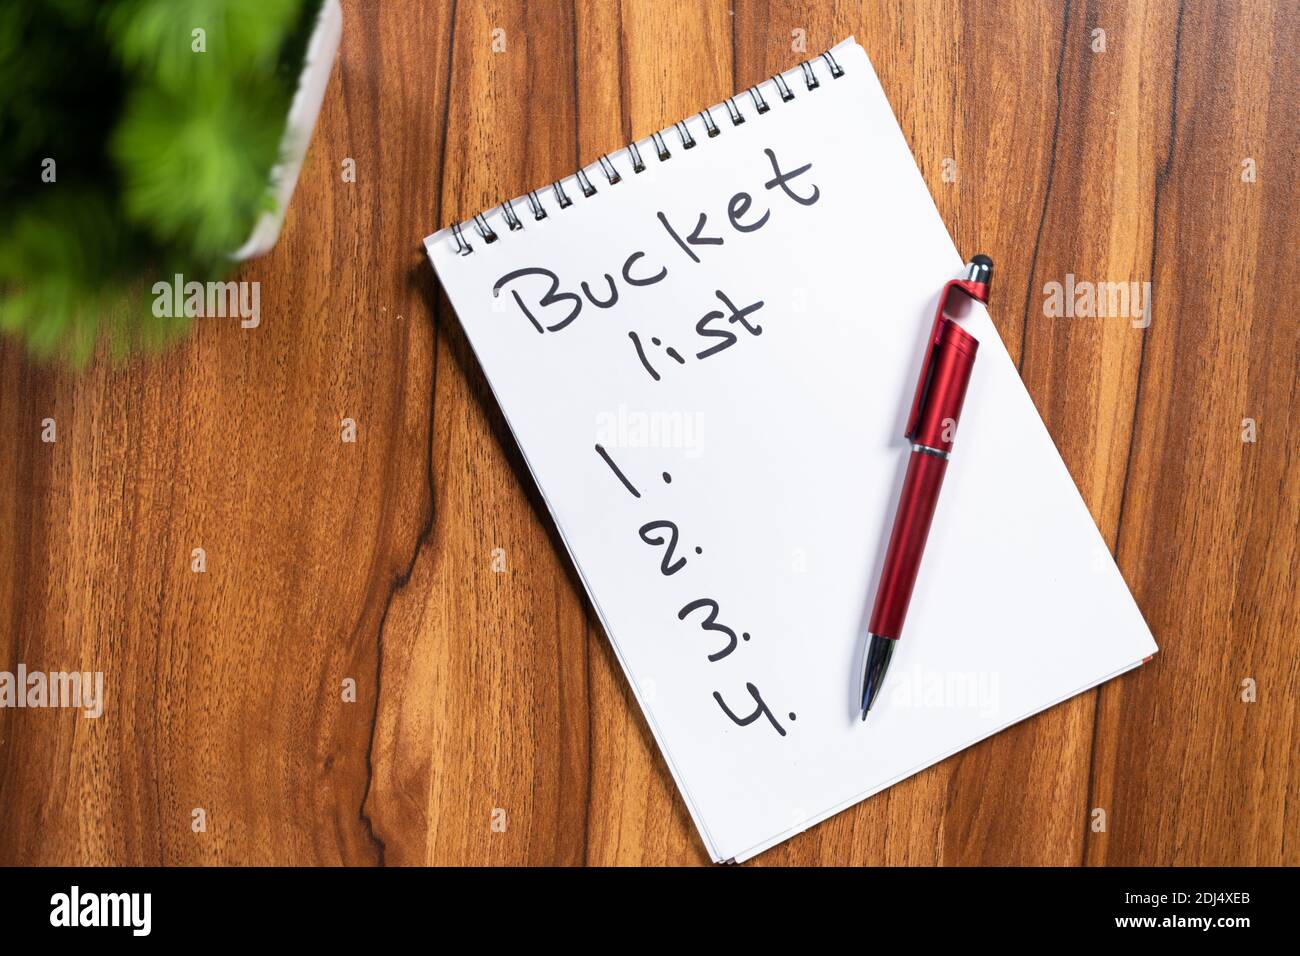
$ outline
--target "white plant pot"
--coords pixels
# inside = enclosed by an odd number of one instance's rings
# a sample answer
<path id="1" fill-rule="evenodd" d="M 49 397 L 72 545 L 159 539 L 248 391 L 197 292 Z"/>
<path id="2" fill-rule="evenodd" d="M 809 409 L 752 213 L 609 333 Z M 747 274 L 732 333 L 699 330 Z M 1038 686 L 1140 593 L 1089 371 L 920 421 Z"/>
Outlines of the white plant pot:
<path id="1" fill-rule="evenodd" d="M 275 209 L 260 215 L 247 241 L 231 255 L 234 260 L 242 261 L 266 254 L 277 241 L 289 203 L 293 194 L 319 113 L 340 42 L 342 29 L 342 12 L 339 0 L 325 0 L 308 44 L 298 86 L 291 104 L 279 153 L 280 159 L 270 172 L 270 187 L 275 199 Z"/>

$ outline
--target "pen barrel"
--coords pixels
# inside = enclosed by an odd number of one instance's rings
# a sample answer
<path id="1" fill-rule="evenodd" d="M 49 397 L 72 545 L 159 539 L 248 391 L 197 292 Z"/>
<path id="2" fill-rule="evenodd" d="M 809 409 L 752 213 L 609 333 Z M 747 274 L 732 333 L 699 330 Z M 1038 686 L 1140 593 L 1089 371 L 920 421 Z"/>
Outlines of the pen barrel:
<path id="1" fill-rule="evenodd" d="M 914 449 L 910 457 L 902 491 L 891 534 L 869 627 L 870 633 L 892 639 L 900 637 L 948 463 L 946 458 L 923 449 Z"/>

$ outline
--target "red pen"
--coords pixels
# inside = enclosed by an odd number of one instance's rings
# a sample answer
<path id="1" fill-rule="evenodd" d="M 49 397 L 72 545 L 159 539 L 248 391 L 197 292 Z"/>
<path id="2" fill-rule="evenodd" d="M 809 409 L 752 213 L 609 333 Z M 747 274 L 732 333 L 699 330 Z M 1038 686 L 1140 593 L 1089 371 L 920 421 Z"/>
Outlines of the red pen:
<path id="1" fill-rule="evenodd" d="M 964 278 L 947 282 L 940 297 L 904 436 L 911 442 L 911 453 L 868 628 L 868 643 L 863 664 L 861 711 L 864 722 L 880 691 L 907 612 L 934 513 L 979 343 L 946 313 L 950 297 L 956 292 L 986 304 L 992 272 L 992 260 L 979 254 L 969 264 Z"/>

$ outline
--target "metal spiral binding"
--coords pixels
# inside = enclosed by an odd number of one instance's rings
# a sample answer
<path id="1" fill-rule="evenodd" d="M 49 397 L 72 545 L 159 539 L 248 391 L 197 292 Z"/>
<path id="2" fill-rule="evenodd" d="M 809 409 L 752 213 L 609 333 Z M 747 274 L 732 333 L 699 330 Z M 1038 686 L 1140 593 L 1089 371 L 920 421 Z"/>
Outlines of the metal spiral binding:
<path id="1" fill-rule="evenodd" d="M 502 204 L 501 208 L 506 219 L 508 227 L 511 231 L 516 231 L 523 228 L 523 224 L 518 218 L 514 211 L 512 201 L 508 200 Z"/>
<path id="2" fill-rule="evenodd" d="M 496 241 L 498 237 L 486 220 L 482 213 L 478 213 L 473 217 L 476 230 L 486 243 L 491 243 Z"/>
<path id="3" fill-rule="evenodd" d="M 537 195 L 536 190 L 532 190 L 526 195 L 535 220 L 540 221 L 546 218 L 547 214 L 545 209 Z"/>
<path id="4" fill-rule="evenodd" d="M 640 173 L 644 171 L 645 165 L 641 157 L 639 149 L 634 141 L 629 144 L 628 148 L 632 158 L 633 168 L 633 173 Z"/>
<path id="5" fill-rule="evenodd" d="M 472 248 L 464 238 L 462 233 L 461 224 L 457 222 L 452 224 L 451 228 L 456 245 L 456 253 L 459 255 L 468 255 L 473 251 Z"/>
<path id="6" fill-rule="evenodd" d="M 665 161 L 671 158 L 671 154 L 668 149 L 661 133 L 657 131 L 650 134 L 654 144 L 660 161 Z"/>
<path id="7" fill-rule="evenodd" d="M 803 73 L 807 89 L 811 91 L 818 88 L 820 84 L 816 77 L 815 73 L 811 68 L 809 63 L 806 61 L 800 64 Z"/>
<path id="8" fill-rule="evenodd" d="M 832 79 L 839 79 L 845 72 L 830 50 L 815 58 L 799 64 L 807 91 L 817 90 L 821 85 L 813 66 L 818 60 L 825 61 Z M 482 212 L 472 216 L 473 229 L 486 244 L 494 243 L 499 238 Z M 454 222 L 450 227 L 457 255 L 470 255 L 474 250 L 465 235 L 463 222 Z M 538 223 L 549 216 L 538 190 L 532 190 L 525 195 L 534 221 Z M 598 158 L 600 169 L 610 186 L 619 184 L 623 180 L 610 156 L 606 154 Z M 510 199 L 499 206 L 509 231 L 518 231 L 525 228 Z M 719 136 L 723 128 L 714 120 L 711 107 L 698 113 L 709 139 Z M 783 102 L 789 102 L 797 97 L 784 75 L 778 73 L 771 78 Z M 756 84 L 747 90 L 757 115 L 765 114 L 772 109 Z M 650 134 L 659 162 L 668 161 L 672 156 L 661 130 Z M 585 199 L 593 196 L 598 192 L 583 167 L 573 174 Z M 574 203 L 563 187 L 562 179 L 550 184 L 559 210 L 568 209 Z M 747 120 L 732 96 L 723 101 L 732 126 L 740 126 Z M 691 149 L 698 143 L 683 120 L 674 124 L 683 150 Z M 645 172 L 646 166 L 636 141 L 627 146 L 633 174 Z"/>
<path id="9" fill-rule="evenodd" d="M 820 56 L 827 61 L 831 69 L 831 74 L 833 79 L 838 79 L 844 74 L 844 70 L 839 65 L 835 59 L 832 52 L 828 50 Z"/>
<path id="10" fill-rule="evenodd" d="M 794 99 L 794 94 L 782 76 L 779 73 L 771 77 L 777 86 L 783 102 L 788 102 Z"/>

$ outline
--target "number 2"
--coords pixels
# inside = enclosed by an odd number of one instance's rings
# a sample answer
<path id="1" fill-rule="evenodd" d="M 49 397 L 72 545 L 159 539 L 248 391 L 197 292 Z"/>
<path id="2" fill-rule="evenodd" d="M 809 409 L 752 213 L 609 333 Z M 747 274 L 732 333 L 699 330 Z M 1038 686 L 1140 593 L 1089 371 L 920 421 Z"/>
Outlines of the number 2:
<path id="1" fill-rule="evenodd" d="M 639 535 L 643 542 L 652 545 L 665 544 L 665 538 L 650 533 L 662 529 L 667 529 L 670 533 L 660 567 L 661 573 L 670 577 L 687 564 L 686 558 L 679 558 L 673 562 L 674 552 L 679 539 L 678 527 L 671 521 L 663 520 L 650 522 L 639 528 Z"/>

